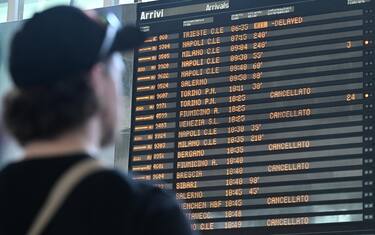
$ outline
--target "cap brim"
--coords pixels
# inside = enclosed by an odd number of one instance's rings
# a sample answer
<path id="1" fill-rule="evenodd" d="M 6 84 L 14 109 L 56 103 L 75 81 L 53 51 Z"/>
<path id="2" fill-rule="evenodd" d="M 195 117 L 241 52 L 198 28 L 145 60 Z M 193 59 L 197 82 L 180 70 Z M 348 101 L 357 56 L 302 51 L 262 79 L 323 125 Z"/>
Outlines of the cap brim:
<path id="1" fill-rule="evenodd" d="M 146 34 L 144 32 L 140 31 L 138 27 L 132 26 L 126 26 L 122 28 L 118 31 L 118 32 L 112 47 L 110 51 L 113 52 L 124 52 L 133 49 L 139 48 L 144 42 L 146 38 Z"/>

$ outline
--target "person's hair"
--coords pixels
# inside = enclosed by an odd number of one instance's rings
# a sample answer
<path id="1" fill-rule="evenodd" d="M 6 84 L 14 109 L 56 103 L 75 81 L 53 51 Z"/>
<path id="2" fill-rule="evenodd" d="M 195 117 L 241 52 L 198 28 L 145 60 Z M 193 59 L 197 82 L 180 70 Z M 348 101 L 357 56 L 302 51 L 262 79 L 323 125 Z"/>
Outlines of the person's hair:
<path id="1" fill-rule="evenodd" d="M 4 100 L 4 122 L 8 131 L 11 133 L 22 146 L 32 141 L 52 139 L 81 126 L 99 110 L 99 104 L 95 92 L 90 84 L 87 76 L 79 76 L 77 77 L 68 79 L 52 86 L 26 89 L 14 89 L 7 94 Z"/>

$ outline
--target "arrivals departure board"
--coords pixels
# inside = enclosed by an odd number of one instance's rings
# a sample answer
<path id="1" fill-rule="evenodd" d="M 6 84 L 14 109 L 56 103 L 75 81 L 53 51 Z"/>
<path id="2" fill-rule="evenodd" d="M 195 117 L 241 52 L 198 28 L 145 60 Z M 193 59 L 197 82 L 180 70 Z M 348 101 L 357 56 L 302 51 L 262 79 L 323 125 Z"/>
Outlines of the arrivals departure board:
<path id="1" fill-rule="evenodd" d="M 130 168 L 136 179 L 153 180 L 160 187 L 174 191 L 193 223 L 192 227 L 204 234 L 230 235 L 241 234 L 374 234 L 374 137 L 374 85 L 375 81 L 374 52 L 374 0 L 245 0 L 193 1 L 139 4 L 137 25 L 149 35 L 147 41 L 135 54 L 135 61 L 131 123 Z"/>

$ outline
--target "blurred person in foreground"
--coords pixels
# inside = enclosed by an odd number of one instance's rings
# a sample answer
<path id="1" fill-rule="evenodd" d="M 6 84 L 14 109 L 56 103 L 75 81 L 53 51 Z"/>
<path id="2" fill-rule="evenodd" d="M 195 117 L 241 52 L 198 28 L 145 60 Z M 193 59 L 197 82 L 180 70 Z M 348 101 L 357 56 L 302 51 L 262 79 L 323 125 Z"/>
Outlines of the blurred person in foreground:
<path id="1" fill-rule="evenodd" d="M 1 104 L 0 107 L 0 164 L 2 159 L 1 158 L 3 155 L 4 148 L 3 143 L 4 145 L 3 141 L 4 135 L 3 128 L 2 115 Z M 1 71 L 2 61 L 3 63 L 2 59 L 2 55 L 1 46 L 0 48 L 0 69 Z M 1 44 L 1 37 L 0 39 L 0 46 Z M 0 78 L 1 80 L 1 76 Z"/>
<path id="2" fill-rule="evenodd" d="M 113 143 L 118 121 L 122 77 L 124 66 L 120 52 L 139 47 L 144 40 L 144 36 L 137 28 L 120 26 L 112 14 L 106 22 L 91 13 L 87 14 L 76 8 L 61 6 L 34 15 L 14 36 L 10 50 L 10 71 L 15 87 L 6 97 L 4 102 L 5 110 L 4 120 L 7 129 L 24 149 L 25 155 L 23 159 L 6 167 L 0 174 L 0 235 L 51 234 L 55 235 L 90 234 L 135 235 L 139 234 L 168 235 L 191 235 L 190 226 L 177 203 L 172 196 L 160 189 L 141 183 L 134 182 L 114 170 L 97 167 L 93 158 L 103 146 Z M 70 192 L 62 187 L 53 193 L 60 181 L 69 181 L 69 176 L 82 174 L 74 187 L 72 183 Z M 68 193 L 59 199 L 63 191 Z M 81 169 L 84 164 L 86 168 Z"/>
<path id="3" fill-rule="evenodd" d="M 4 133 L 2 120 L 1 109 L 0 110 L 0 163 L 2 162 L 2 158 L 4 153 L 4 147 L 5 149 L 4 143 L 5 145 L 4 140 Z M 0 194 L 0 198 L 1 200 L 1 196 Z"/>

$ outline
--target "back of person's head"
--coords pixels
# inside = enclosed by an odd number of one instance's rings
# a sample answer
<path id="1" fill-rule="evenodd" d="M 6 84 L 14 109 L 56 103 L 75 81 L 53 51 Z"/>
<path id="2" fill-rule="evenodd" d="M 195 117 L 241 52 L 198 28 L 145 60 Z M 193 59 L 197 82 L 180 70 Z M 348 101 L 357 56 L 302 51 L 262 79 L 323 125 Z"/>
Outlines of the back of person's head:
<path id="1" fill-rule="evenodd" d="M 109 107 L 114 101 L 109 98 L 114 91 L 106 88 L 108 81 L 101 81 L 113 76 L 111 69 L 114 65 L 113 59 L 117 52 L 131 49 L 140 45 L 144 39 L 144 35 L 137 29 L 133 27 L 119 27 L 115 29 L 94 14 L 89 15 L 76 8 L 65 6 L 52 8 L 34 15 L 15 35 L 11 43 L 9 68 L 15 87 L 6 97 L 4 103 L 5 111 L 4 120 L 9 131 L 22 146 L 37 140 L 47 140 L 59 137 L 67 132 L 81 127 L 93 116 L 98 115 L 102 118 L 103 144 L 108 142 L 114 130 L 113 108 Z M 96 87 L 93 77 L 104 87 L 102 92 L 100 87 Z M 103 78 L 97 79 L 98 76 Z"/>

